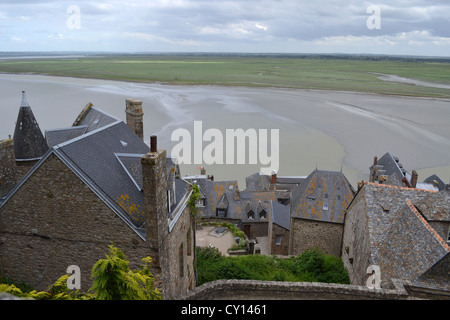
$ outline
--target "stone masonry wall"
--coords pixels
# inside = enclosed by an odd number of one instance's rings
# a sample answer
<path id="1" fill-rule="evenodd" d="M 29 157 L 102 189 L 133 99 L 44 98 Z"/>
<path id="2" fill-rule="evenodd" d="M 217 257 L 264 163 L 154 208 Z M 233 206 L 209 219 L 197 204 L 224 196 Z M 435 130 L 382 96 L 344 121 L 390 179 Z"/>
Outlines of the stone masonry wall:
<path id="1" fill-rule="evenodd" d="M 288 255 L 289 253 L 289 231 L 275 224 L 272 224 L 272 229 L 270 230 L 270 234 L 269 238 L 271 251 L 270 253 L 276 255 Z M 276 244 L 276 240 L 277 236 L 281 236 L 281 244 Z"/>
<path id="2" fill-rule="evenodd" d="M 195 288 L 194 252 L 194 238 L 193 223 L 189 208 L 186 206 L 173 229 L 167 235 L 168 243 L 167 250 L 166 250 L 160 254 L 167 255 L 168 265 L 165 290 L 166 290 L 165 299 L 175 299 L 190 290 Z"/>
<path id="3" fill-rule="evenodd" d="M 167 201 L 166 151 L 162 150 L 158 150 L 158 152 L 151 152 L 145 155 L 141 160 L 143 172 L 144 206 L 146 210 L 146 224 L 147 244 L 159 252 L 155 257 L 155 266 L 161 268 L 161 278 L 163 285 L 163 293 L 165 299 L 172 299 L 187 291 L 195 287 L 193 263 L 193 243 L 192 218 L 187 207 L 183 209 L 173 229 L 169 232 L 169 215 Z M 177 215 L 178 211 L 170 213 L 171 218 Z"/>
<path id="4" fill-rule="evenodd" d="M 365 285 L 367 278 L 366 270 L 369 265 L 370 248 L 366 212 L 365 197 L 361 196 L 357 196 L 347 210 L 344 226 L 344 231 L 342 247 L 342 261 L 349 275 L 350 283 L 357 285 Z"/>
<path id="5" fill-rule="evenodd" d="M 65 274 L 68 266 L 77 264 L 81 270 L 81 291 L 87 291 L 92 285 L 90 277 L 91 269 L 98 259 L 103 259 L 108 251 L 108 246 L 112 243 L 123 251 L 130 262 L 130 268 L 135 270 L 141 263 L 141 259 L 154 254 L 143 240 L 116 215 L 71 171 L 55 156 L 55 155 L 51 155 L 20 188 L 0 210 L 0 273 L 13 279 L 18 282 L 24 281 L 38 290 L 45 290 L 61 276 Z"/>
<path id="6" fill-rule="evenodd" d="M 382 300 L 400 300 L 407 299 L 409 295 L 402 283 L 398 282 L 393 290 L 381 289 L 376 290 L 361 286 L 335 284 L 294 282 L 259 281 L 247 280 L 219 280 L 207 283 L 186 294 L 182 299 L 189 300 L 253 300 L 257 301 L 266 300 L 367 300 L 377 299 Z"/>
<path id="7" fill-rule="evenodd" d="M 324 251 L 329 254 L 340 258 L 340 254 L 343 228 L 342 224 L 331 223 L 294 218 L 291 221 L 291 242 L 289 255 L 298 255 L 312 247 L 316 247 Z"/>
<path id="8" fill-rule="evenodd" d="M 0 197 L 6 196 L 12 188 L 16 185 L 17 181 L 17 168 L 15 164 L 14 149 L 14 144 L 12 139 L 8 139 L 6 140 L 1 140 L 0 143 Z"/>

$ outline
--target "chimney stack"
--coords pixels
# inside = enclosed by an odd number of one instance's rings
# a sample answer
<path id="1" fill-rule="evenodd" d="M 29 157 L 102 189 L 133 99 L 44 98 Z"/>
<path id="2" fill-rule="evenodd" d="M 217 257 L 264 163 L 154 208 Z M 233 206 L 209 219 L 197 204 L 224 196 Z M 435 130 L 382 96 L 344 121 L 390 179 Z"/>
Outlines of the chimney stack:
<path id="1" fill-rule="evenodd" d="M 240 201 L 240 193 L 239 189 L 237 185 L 235 185 L 234 190 L 234 200 L 236 201 Z"/>
<path id="2" fill-rule="evenodd" d="M 276 184 L 277 180 L 277 173 L 274 169 L 272 172 L 271 179 L 271 184 L 274 185 Z"/>
<path id="3" fill-rule="evenodd" d="M 376 166 L 377 165 L 378 157 L 376 156 L 374 157 L 373 166 Z"/>
<path id="4" fill-rule="evenodd" d="M 126 99 L 126 122 L 127 124 L 139 138 L 143 139 L 143 118 L 142 101 L 134 99 Z"/>
<path id="5" fill-rule="evenodd" d="M 157 136 L 153 135 L 152 137 L 151 135 L 150 142 L 150 152 L 153 153 L 157 152 Z"/>
<path id="6" fill-rule="evenodd" d="M 157 150 L 157 136 L 151 136 L 151 147 L 150 152 L 143 156 L 141 159 L 143 179 L 143 187 L 145 218 L 146 240 L 152 252 L 153 265 L 157 268 L 161 266 L 160 256 L 159 252 L 168 248 L 162 248 L 168 227 L 167 179 L 166 164 L 166 150 Z"/>
<path id="7" fill-rule="evenodd" d="M 411 186 L 412 188 L 416 188 L 418 180 L 418 173 L 414 170 L 412 171 L 411 182 Z"/>

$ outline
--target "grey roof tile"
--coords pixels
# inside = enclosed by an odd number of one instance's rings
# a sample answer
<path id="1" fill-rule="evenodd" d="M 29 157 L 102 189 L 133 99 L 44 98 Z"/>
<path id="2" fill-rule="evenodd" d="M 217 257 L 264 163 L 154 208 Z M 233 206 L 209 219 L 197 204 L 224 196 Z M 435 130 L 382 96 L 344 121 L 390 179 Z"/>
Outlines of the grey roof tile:
<path id="1" fill-rule="evenodd" d="M 85 134 L 88 127 L 85 124 L 84 126 L 80 126 L 64 128 L 48 130 L 46 130 L 45 134 L 45 138 L 47 143 L 50 148 L 60 143 L 62 143 Z"/>
<path id="2" fill-rule="evenodd" d="M 273 201 L 270 201 L 272 216 L 272 221 L 279 226 L 280 226 L 287 230 L 290 230 L 290 207 L 279 203 L 276 201 L 271 200 Z"/>
<path id="3" fill-rule="evenodd" d="M 448 197 L 437 192 L 401 187 L 366 182 L 359 192 L 365 197 L 367 223 L 371 256 L 371 263 L 380 266 L 383 278 L 388 279 L 396 278 L 413 281 L 420 278 L 428 270 L 450 252 L 450 248 L 428 223 L 426 214 L 424 212 L 428 211 L 429 218 L 435 212 L 450 211 Z M 443 218 L 450 222 L 448 215 Z M 420 281 L 424 284 L 424 276 Z M 446 290 L 450 290 L 448 286 Z"/>
<path id="4" fill-rule="evenodd" d="M 326 222 L 343 223 L 344 220 L 345 210 L 352 199 L 354 194 L 354 190 L 342 172 L 315 170 L 305 179 L 299 181 L 299 186 L 292 192 L 291 211 L 292 217 L 305 219 L 322 221 Z"/>
<path id="5" fill-rule="evenodd" d="M 22 103 L 18 115 L 13 138 L 14 144 L 14 150 L 16 161 L 38 160 L 46 153 L 49 148 L 37 121 L 36 120 L 31 108 L 26 99 L 25 92 L 23 92 Z"/>

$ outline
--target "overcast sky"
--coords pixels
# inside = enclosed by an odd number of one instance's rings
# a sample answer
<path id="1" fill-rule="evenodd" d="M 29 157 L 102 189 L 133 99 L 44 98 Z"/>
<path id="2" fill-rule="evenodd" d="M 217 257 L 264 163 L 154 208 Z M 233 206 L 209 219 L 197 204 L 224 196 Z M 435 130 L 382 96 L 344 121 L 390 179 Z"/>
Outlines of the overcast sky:
<path id="1" fill-rule="evenodd" d="M 387 1 L 327 0 L 320 1 L 300 0 L 231 0 L 227 1 L 209 0 L 114 0 L 108 1 L 96 0 L 71 1 L 61 0 L 0 0 L 0 51 L 98 51 L 131 52 L 259 52 L 314 53 L 354 53 L 401 54 L 439 56 L 450 56 L 450 0 L 391 0 Z"/>

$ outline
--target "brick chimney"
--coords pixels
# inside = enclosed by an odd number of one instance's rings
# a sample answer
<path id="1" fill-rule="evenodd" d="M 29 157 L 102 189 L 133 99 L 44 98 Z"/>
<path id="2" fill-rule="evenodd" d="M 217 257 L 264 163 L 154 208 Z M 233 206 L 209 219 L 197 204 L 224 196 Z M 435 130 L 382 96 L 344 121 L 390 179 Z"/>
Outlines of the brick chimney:
<path id="1" fill-rule="evenodd" d="M 274 169 L 272 172 L 271 179 L 271 184 L 274 185 L 276 184 L 277 180 L 277 173 Z"/>
<path id="2" fill-rule="evenodd" d="M 126 122 L 128 126 L 132 129 L 139 138 L 143 139 L 143 118 L 142 101 L 134 99 L 126 99 Z"/>
<path id="3" fill-rule="evenodd" d="M 167 194 L 166 150 L 157 150 L 157 137 L 153 135 L 150 139 L 151 143 L 150 152 L 143 156 L 141 159 L 143 178 L 143 184 L 144 206 L 146 216 L 145 220 L 146 236 L 146 241 L 153 252 L 152 257 L 153 260 L 152 265 L 155 267 L 161 267 L 161 259 L 160 251 L 165 250 L 162 246 L 165 246 L 164 241 L 165 235 L 168 231 L 168 217 Z"/>
<path id="4" fill-rule="evenodd" d="M 240 201 L 240 191 L 238 186 L 236 184 L 234 187 L 234 200 L 236 201 Z"/>
<path id="5" fill-rule="evenodd" d="M 416 188 L 418 180 L 418 173 L 414 170 L 412 171 L 411 180 L 411 186 L 412 188 Z"/>

